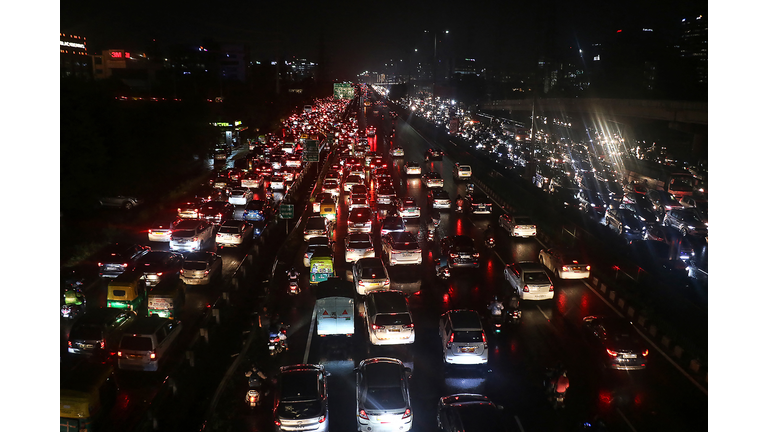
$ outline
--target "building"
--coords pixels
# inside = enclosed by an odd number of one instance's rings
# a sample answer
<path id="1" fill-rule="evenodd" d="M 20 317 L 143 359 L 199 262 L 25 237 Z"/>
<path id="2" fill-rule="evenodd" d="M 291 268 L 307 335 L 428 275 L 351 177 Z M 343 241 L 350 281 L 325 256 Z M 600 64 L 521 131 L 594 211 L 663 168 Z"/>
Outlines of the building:
<path id="1" fill-rule="evenodd" d="M 146 92 L 150 90 L 152 85 L 156 80 L 156 74 L 158 70 L 162 68 L 161 64 L 150 62 L 145 53 L 133 53 L 124 49 L 109 49 L 103 51 L 99 54 L 92 56 L 93 62 L 93 75 L 94 79 L 102 79 L 115 78 L 120 80 L 134 90 Z"/>
<path id="2" fill-rule="evenodd" d="M 245 46 L 241 44 L 222 44 L 219 51 L 218 61 L 221 78 L 227 80 L 236 80 L 242 82 L 246 82 L 246 72 L 249 59 L 249 56 Z"/>
<path id="3" fill-rule="evenodd" d="M 708 23 L 706 17 L 699 15 L 699 17 L 682 19 L 680 41 L 678 46 L 680 57 L 691 64 L 695 75 L 695 79 L 699 84 L 706 85 L 708 81 L 708 51 L 707 47 L 708 37 Z"/>
<path id="4" fill-rule="evenodd" d="M 93 77 L 91 64 L 92 60 L 87 51 L 87 46 L 85 37 L 70 34 L 60 33 L 60 73 L 62 77 L 72 77 L 89 78 Z"/>
<path id="5" fill-rule="evenodd" d="M 286 70 L 286 79 L 290 81 L 302 81 L 306 79 L 316 79 L 318 64 L 307 60 L 308 59 L 294 59 L 285 62 Z"/>

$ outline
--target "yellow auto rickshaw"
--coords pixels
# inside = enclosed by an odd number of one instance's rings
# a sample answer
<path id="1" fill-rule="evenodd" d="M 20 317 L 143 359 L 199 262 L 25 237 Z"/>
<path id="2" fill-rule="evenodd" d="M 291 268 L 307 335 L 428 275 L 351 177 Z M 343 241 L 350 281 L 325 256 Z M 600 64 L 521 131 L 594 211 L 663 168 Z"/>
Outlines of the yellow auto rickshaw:
<path id="1" fill-rule="evenodd" d="M 98 429 L 98 424 L 116 401 L 117 389 L 114 377 L 114 367 L 107 363 L 83 363 L 70 372 L 62 374 L 60 384 L 60 431 L 91 432 Z"/>
<path id="2" fill-rule="evenodd" d="M 334 268 L 334 262 L 332 254 L 330 252 L 330 248 L 324 247 L 318 247 L 315 251 L 310 259 L 310 284 L 314 285 L 320 282 L 322 282 L 335 275 Z"/>
<path id="3" fill-rule="evenodd" d="M 107 295 L 107 307 L 127 309 L 134 311 L 138 310 L 145 300 L 147 295 L 145 280 L 143 278 L 143 272 L 132 270 L 123 273 L 109 283 Z"/>
<path id="4" fill-rule="evenodd" d="M 326 217 L 329 221 L 334 222 L 336 221 L 336 206 L 335 202 L 331 199 L 325 199 L 320 204 L 320 210 L 319 212 L 320 216 Z"/>

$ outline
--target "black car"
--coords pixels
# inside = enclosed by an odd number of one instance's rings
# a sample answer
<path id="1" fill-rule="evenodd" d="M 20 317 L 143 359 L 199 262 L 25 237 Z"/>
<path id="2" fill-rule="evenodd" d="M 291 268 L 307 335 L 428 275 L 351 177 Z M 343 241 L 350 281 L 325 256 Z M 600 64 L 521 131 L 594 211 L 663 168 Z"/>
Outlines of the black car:
<path id="1" fill-rule="evenodd" d="M 219 224 L 225 220 L 232 219 L 234 215 L 234 206 L 228 202 L 222 201 L 211 201 L 204 204 L 200 207 L 199 215 L 201 219 L 213 222 Z"/>
<path id="2" fill-rule="evenodd" d="M 101 252 L 98 260 L 99 276 L 112 278 L 118 276 L 128 269 L 132 267 L 137 260 L 151 250 L 149 247 L 137 244 L 123 243 L 115 243 L 108 246 Z"/>
<path id="3" fill-rule="evenodd" d="M 449 268 L 460 267 L 479 267 L 479 254 L 474 245 L 474 241 L 471 236 L 461 235 L 456 235 L 443 238 L 440 243 L 440 249 L 441 257 L 446 259 Z"/>
<path id="4" fill-rule="evenodd" d="M 464 393 L 441 397 L 438 403 L 438 413 L 437 417 L 438 427 L 443 431 L 486 431 L 503 432 L 508 431 L 507 424 L 500 412 L 502 407 L 496 405 L 485 395 Z"/>
<path id="5" fill-rule="evenodd" d="M 324 432 L 328 430 L 328 401 L 326 377 L 329 375 L 322 365 L 301 364 L 280 367 L 274 405 L 274 418 L 275 430 L 279 431 L 286 430 L 296 430 L 300 428 L 305 428 Z"/>
<path id="6" fill-rule="evenodd" d="M 425 152 L 425 161 L 436 160 L 442 160 L 443 158 L 443 152 L 439 150 L 435 149 L 430 149 Z"/>
<path id="7" fill-rule="evenodd" d="M 616 370 L 640 370 L 646 368 L 649 350 L 640 340 L 640 336 L 636 329 L 627 321 L 618 317 L 596 316 L 588 316 L 583 318 L 583 329 L 588 340 L 597 350 L 598 355 L 605 366 Z"/>
<path id="8" fill-rule="evenodd" d="M 149 251 L 137 260 L 133 268 L 137 271 L 143 272 L 147 286 L 153 286 L 163 279 L 179 275 L 184 263 L 184 257 L 181 253 L 166 251 Z"/>

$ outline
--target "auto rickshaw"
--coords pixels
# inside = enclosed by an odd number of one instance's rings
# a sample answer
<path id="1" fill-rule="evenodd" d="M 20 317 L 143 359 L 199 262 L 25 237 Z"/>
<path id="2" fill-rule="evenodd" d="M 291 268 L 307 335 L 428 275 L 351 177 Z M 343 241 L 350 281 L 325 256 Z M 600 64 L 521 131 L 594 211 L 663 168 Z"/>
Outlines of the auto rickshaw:
<path id="1" fill-rule="evenodd" d="M 60 390 L 60 430 L 65 431 L 91 432 L 98 429 L 98 425 L 104 418 L 116 401 L 117 389 L 114 377 L 114 367 L 108 364 L 96 363 L 83 363 L 75 368 L 71 373 L 61 375 Z"/>
<path id="2" fill-rule="evenodd" d="M 185 300 L 185 291 L 184 284 L 179 277 L 163 279 L 148 293 L 148 305 L 147 316 L 151 316 L 156 315 L 165 318 L 176 319 L 180 316 L 182 307 Z"/>
<path id="3" fill-rule="evenodd" d="M 325 255 L 321 255 L 316 252 L 313 255 L 310 260 L 310 284 L 315 285 L 320 282 L 326 281 L 329 277 L 333 277 L 335 275 L 334 270 L 334 261 L 332 256 Z"/>
<path id="4" fill-rule="evenodd" d="M 109 283 L 107 295 L 107 307 L 127 309 L 134 311 L 138 310 L 147 298 L 146 284 L 143 278 L 143 272 L 132 270 L 123 273 Z"/>
<path id="5" fill-rule="evenodd" d="M 320 210 L 319 212 L 320 216 L 326 217 L 329 221 L 334 222 L 336 221 L 336 205 L 333 200 L 323 200 L 320 205 Z"/>

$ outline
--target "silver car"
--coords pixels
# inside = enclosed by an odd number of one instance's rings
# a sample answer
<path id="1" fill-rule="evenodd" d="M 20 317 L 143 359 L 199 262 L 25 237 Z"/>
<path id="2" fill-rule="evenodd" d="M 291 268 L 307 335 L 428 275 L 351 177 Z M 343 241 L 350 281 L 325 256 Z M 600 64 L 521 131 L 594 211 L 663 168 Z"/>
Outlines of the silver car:
<path id="1" fill-rule="evenodd" d="M 327 386 L 326 377 L 330 375 L 322 365 L 304 364 L 293 365 L 280 367 L 274 405 L 274 423 L 276 432 L 289 431 L 300 431 L 327 432 L 329 428 L 329 416 Z"/>
<path id="2" fill-rule="evenodd" d="M 443 360 L 445 365 L 458 364 L 488 364 L 488 348 L 486 336 L 478 313 L 472 310 L 462 309 L 460 310 L 452 310 L 444 313 L 439 320 L 439 332 L 443 354 Z"/>
<path id="3" fill-rule="evenodd" d="M 195 219 L 187 219 L 179 222 L 171 233 L 170 248 L 173 251 L 177 251 L 188 252 L 201 250 L 214 239 L 213 225 L 210 221 Z"/>
<path id="4" fill-rule="evenodd" d="M 411 408 L 409 383 L 411 375 L 411 369 L 407 367 L 399 359 L 384 357 L 365 359 L 355 368 L 357 395 L 356 399 L 357 431 L 410 431 L 413 424 L 413 413 Z"/>
<path id="5" fill-rule="evenodd" d="M 241 220 L 232 219 L 223 223 L 216 234 L 216 244 L 220 247 L 238 247 L 252 240 L 254 236 L 254 228 L 251 223 Z"/>
<path id="6" fill-rule="evenodd" d="M 183 282 L 188 285 L 206 285 L 222 275 L 222 257 L 208 250 L 203 252 L 195 252 L 187 254 L 180 272 L 180 276 Z"/>
<path id="7" fill-rule="evenodd" d="M 345 237 L 345 262 L 355 262 L 361 258 L 375 257 L 375 251 L 370 234 L 362 233 L 352 233 Z"/>

